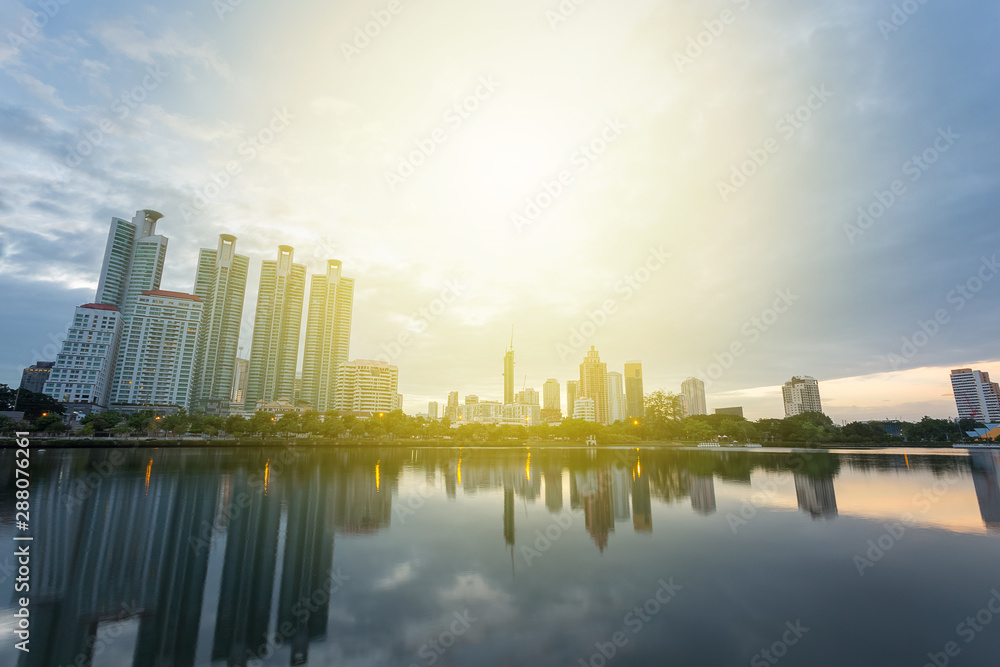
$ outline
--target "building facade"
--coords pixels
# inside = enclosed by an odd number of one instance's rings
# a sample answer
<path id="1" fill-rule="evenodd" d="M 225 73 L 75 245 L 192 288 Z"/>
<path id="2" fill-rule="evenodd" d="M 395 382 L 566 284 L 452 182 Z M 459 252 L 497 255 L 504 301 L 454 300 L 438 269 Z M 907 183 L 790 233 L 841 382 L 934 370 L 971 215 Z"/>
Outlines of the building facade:
<path id="1" fill-rule="evenodd" d="M 76 308 L 73 323 L 69 329 L 61 350 L 44 386 L 43 392 L 61 403 L 80 406 L 86 411 L 96 411 L 109 407 L 114 368 L 118 355 L 123 329 L 123 317 L 115 305 L 91 303 Z"/>
<path id="2" fill-rule="evenodd" d="M 303 365 L 301 398 L 316 410 L 322 412 L 337 408 L 337 368 L 347 362 L 349 355 L 355 281 L 342 275 L 342 262 L 328 259 L 326 274 L 311 277 Z"/>
<path id="3" fill-rule="evenodd" d="M 626 414 L 626 398 L 623 389 L 623 377 L 621 373 L 610 371 L 607 375 L 609 423 L 613 424 L 617 421 L 624 421 Z"/>
<path id="4" fill-rule="evenodd" d="M 817 379 L 807 376 L 795 376 L 790 381 L 785 383 L 782 390 L 786 417 L 798 415 L 807 412 L 814 412 L 823 413 Z"/>
<path id="5" fill-rule="evenodd" d="M 966 368 L 952 370 L 950 377 L 959 417 L 963 419 L 973 419 L 978 422 L 985 423 L 995 423 L 1000 422 L 1000 388 L 997 383 L 991 382 L 989 373 Z"/>
<path id="6" fill-rule="evenodd" d="M 593 398 L 596 420 L 599 424 L 609 424 L 609 414 L 607 368 L 606 363 L 600 361 L 599 353 L 593 345 L 580 365 L 580 381 L 577 400 L 581 398 Z"/>
<path id="7" fill-rule="evenodd" d="M 561 421 L 562 415 L 560 397 L 560 385 L 557 379 L 550 378 L 543 384 L 542 391 L 542 405 L 541 416 L 544 421 Z"/>
<path id="8" fill-rule="evenodd" d="M 262 261 L 254 324 L 245 400 L 246 405 L 254 405 L 262 399 L 266 404 L 281 398 L 293 403 L 306 278 L 306 266 L 293 263 L 294 251 L 291 246 L 283 245 L 278 248 L 277 259 Z"/>
<path id="9" fill-rule="evenodd" d="M 627 418 L 631 419 L 642 418 L 644 415 L 644 401 L 642 371 L 641 361 L 626 361 L 624 369 L 625 410 Z"/>
<path id="10" fill-rule="evenodd" d="M 579 380 L 568 380 L 566 384 L 567 404 L 567 419 L 575 419 L 575 403 L 579 389 Z"/>
<path id="11" fill-rule="evenodd" d="M 199 297 L 190 294 L 157 290 L 151 290 L 141 293 L 133 307 L 132 315 L 125 321 L 111 396 L 111 404 L 188 407 L 195 352 L 199 334 L 204 304 Z"/>
<path id="12" fill-rule="evenodd" d="M 700 415 L 708 415 L 704 382 L 696 377 L 690 377 L 681 384 L 681 395 L 683 400 L 685 412 L 685 416 Z"/>
<path id="13" fill-rule="evenodd" d="M 579 419 L 590 422 L 597 422 L 597 415 L 594 398 L 585 397 L 577 397 L 574 404 L 574 419 Z"/>
<path id="14" fill-rule="evenodd" d="M 115 306 L 124 317 L 128 318 L 136 301 L 142 292 L 159 289 L 167 249 L 168 239 L 156 233 L 156 222 L 163 217 L 161 213 L 149 209 L 137 211 L 131 222 L 120 218 L 113 218 L 106 246 L 95 302 Z"/>
<path id="15" fill-rule="evenodd" d="M 355 360 L 339 365 L 336 375 L 336 403 L 332 408 L 346 414 L 353 414 L 359 416 L 366 416 L 380 412 L 391 413 L 397 401 L 398 389 L 398 368 L 381 360 Z"/>
<path id="16" fill-rule="evenodd" d="M 35 393 L 43 393 L 45 383 L 50 376 L 51 370 L 55 366 L 55 362 L 47 361 L 38 361 L 33 365 L 23 369 L 22 376 L 19 388 Z"/>
<path id="17" fill-rule="evenodd" d="M 203 314 L 195 357 L 190 404 L 193 409 L 200 409 L 209 414 L 228 415 L 233 402 L 232 394 L 249 262 L 249 257 L 236 254 L 236 236 L 220 235 L 217 248 L 200 250 L 195 281 L 195 294 L 203 303 Z"/>

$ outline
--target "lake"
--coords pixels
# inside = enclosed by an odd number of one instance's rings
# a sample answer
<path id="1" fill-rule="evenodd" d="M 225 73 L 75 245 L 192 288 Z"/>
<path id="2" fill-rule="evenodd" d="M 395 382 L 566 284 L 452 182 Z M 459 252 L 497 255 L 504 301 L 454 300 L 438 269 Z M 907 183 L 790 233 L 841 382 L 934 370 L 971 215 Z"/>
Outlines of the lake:
<path id="1" fill-rule="evenodd" d="M 1000 453 L 958 450 L 714 451 L 669 448 L 453 448 L 276 446 L 228 448 L 51 449 L 31 452 L 30 653 L 16 650 L 17 573 L 16 542 L 14 449 L 0 450 L 2 521 L 0 528 L 0 664 L 27 667 L 269 665 L 796 665 L 997 665 L 1000 645 Z"/>

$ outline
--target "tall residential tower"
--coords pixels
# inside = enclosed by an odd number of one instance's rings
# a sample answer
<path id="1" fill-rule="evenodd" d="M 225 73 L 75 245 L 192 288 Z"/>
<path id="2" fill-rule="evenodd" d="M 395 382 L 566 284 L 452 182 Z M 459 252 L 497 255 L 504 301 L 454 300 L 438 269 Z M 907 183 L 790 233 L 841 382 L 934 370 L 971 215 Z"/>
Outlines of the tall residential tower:
<path id="1" fill-rule="evenodd" d="M 269 403 L 282 398 L 293 402 L 306 277 L 306 266 L 293 263 L 294 252 L 292 247 L 283 245 L 278 248 L 277 260 L 266 260 L 262 262 L 246 391 L 244 401 L 246 409 L 253 410 L 259 400 Z"/>
<path id="2" fill-rule="evenodd" d="M 303 362 L 301 398 L 316 410 L 322 412 L 335 409 L 336 403 L 338 367 L 348 361 L 351 331 L 355 279 L 342 276 L 342 261 L 328 260 L 326 273 L 322 275 L 313 275 L 310 281 L 308 314 Z"/>
<path id="3" fill-rule="evenodd" d="M 807 412 L 814 412 L 823 413 L 817 380 L 809 376 L 795 376 L 790 381 L 785 383 L 782 390 L 786 417 L 794 416 Z"/>
<path id="4" fill-rule="evenodd" d="M 1000 388 L 997 383 L 991 382 L 988 372 L 977 371 L 967 368 L 951 370 L 951 381 L 959 417 L 963 419 L 973 419 L 982 423 L 993 423 L 1000 422 Z"/>

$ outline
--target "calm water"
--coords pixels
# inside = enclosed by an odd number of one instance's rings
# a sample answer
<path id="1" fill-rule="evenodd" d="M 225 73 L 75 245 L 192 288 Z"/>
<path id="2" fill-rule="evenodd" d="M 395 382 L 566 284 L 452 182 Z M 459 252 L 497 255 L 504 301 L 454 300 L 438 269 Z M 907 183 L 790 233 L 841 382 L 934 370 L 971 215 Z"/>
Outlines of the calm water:
<path id="1" fill-rule="evenodd" d="M 12 450 L 0 452 L 2 518 L 0 529 L 0 664 L 28 666 L 99 665 L 594 665 L 998 665 L 1000 657 L 1000 455 L 989 453 L 941 452 L 802 454 L 772 451 L 736 452 L 635 449 L 278 449 L 128 450 L 116 462 L 106 450 L 32 452 L 31 653 L 14 650 L 14 479 Z"/>

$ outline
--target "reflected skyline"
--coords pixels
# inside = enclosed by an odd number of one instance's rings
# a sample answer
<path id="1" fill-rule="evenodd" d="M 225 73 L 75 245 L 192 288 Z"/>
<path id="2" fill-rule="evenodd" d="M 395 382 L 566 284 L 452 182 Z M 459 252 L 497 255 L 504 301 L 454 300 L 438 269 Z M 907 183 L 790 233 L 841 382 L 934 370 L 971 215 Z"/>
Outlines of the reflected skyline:
<path id="1" fill-rule="evenodd" d="M 893 485 L 901 472 L 930 478 L 958 473 L 957 496 L 991 534 L 1000 529 L 1000 455 L 976 452 L 969 456 L 810 454 L 792 468 L 787 454 L 647 450 L 443 449 L 250 449 L 244 450 L 141 450 L 130 452 L 110 476 L 88 486 L 86 474 L 109 461 L 108 450 L 52 451 L 39 456 L 33 482 L 41 529 L 35 539 L 48 546 L 38 552 L 35 630 L 41 634 L 59 632 L 60 639 L 18 657 L 17 665 L 47 667 L 100 659 L 93 649 L 107 624 L 135 625 L 129 645 L 131 665 L 248 665 L 275 643 L 281 648 L 266 664 L 318 664 L 346 639 L 346 609 L 332 610 L 331 576 L 340 566 L 338 554 L 458 521 L 452 530 L 459 544 L 471 537 L 482 558 L 501 557 L 513 584 L 566 558 L 571 544 L 577 558 L 618 559 L 638 547 L 634 539 L 647 539 L 651 548 L 673 532 L 682 516 L 696 517 L 694 526 L 725 526 L 725 518 L 769 478 L 791 480 L 775 493 L 775 510 L 790 504 L 810 519 L 844 517 L 838 510 L 838 479 L 875 477 Z M 474 523 L 460 518 L 479 505 L 502 517 L 501 530 L 479 539 Z M 554 517 L 571 516 L 569 528 L 549 534 L 553 556 L 546 545 L 534 563 L 524 557 L 523 547 L 535 548 Z M 419 491 L 426 501 L 408 516 L 393 512 L 393 504 Z M 411 579 L 412 563 L 405 560 L 382 586 L 387 590 Z M 9 460 L 2 460 L 0 473 L 11 477 Z M 9 487 L 0 502 L 13 503 Z M 590 547 L 579 552 L 581 537 Z"/>

